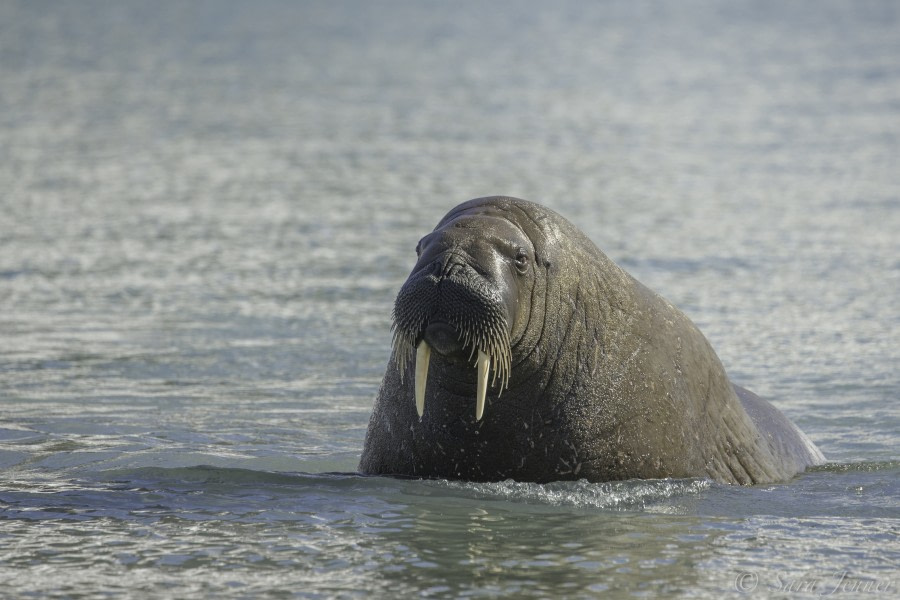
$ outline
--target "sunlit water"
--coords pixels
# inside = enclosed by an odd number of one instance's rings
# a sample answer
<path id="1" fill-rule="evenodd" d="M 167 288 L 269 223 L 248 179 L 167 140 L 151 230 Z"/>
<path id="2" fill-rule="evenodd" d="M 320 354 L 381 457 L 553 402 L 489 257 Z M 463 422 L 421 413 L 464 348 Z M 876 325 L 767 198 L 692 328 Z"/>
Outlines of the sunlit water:
<path id="1" fill-rule="evenodd" d="M 845 597 L 896 597 L 900 592 L 900 408 L 900 14 L 895 2 L 449 3 L 285 2 L 55 3 L 0 1 L 0 595 L 79 597 L 435 596 L 620 597 L 841 594 Z M 734 380 L 773 400 L 807 432 L 832 462 L 783 485 L 732 487 L 701 480 L 553 484 L 448 482 L 364 478 L 354 474 L 371 408 L 389 352 L 391 301 L 413 262 L 415 244 L 456 202 L 500 192 L 543 202 L 576 222 L 613 259 L 689 314 L 711 340 Z"/>

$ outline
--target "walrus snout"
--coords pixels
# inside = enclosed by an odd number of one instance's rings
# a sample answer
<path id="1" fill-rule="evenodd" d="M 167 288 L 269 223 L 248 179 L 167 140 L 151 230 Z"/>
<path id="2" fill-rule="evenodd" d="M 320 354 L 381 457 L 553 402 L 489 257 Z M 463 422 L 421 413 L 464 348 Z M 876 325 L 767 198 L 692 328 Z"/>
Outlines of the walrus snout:
<path id="1" fill-rule="evenodd" d="M 439 261 L 429 260 L 424 267 L 417 266 L 398 294 L 393 310 L 394 348 L 401 379 L 409 363 L 414 364 L 414 387 L 415 405 L 420 418 L 424 412 L 429 365 L 432 352 L 476 370 L 477 378 L 475 393 L 477 420 L 482 418 L 487 390 L 489 372 L 493 371 L 493 383 L 499 383 L 500 391 L 508 385 L 511 362 L 511 351 L 507 309 L 503 294 L 496 283 L 475 270 L 458 252 L 443 253 Z"/>

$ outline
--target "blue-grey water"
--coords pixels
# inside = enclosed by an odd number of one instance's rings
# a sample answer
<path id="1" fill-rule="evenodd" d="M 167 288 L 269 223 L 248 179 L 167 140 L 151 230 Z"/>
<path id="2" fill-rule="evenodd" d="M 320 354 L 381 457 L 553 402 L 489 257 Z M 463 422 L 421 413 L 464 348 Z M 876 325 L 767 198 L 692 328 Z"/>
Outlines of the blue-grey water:
<path id="1" fill-rule="evenodd" d="M 444 597 L 899 597 L 900 584 L 900 6 L 896 1 L 686 2 L 387 2 L 337 1 L 57 2 L 0 0 L 0 596 L 77 598 Z M 703 480 L 481 484 L 360 477 L 354 474 L 370 412 L 389 353 L 391 301 L 414 261 L 415 242 L 461 200 L 504 193 L 544 203 L 576 222 L 612 259 L 686 312 L 708 336 L 735 381 L 774 401 L 818 444 L 830 462 L 785 484 L 735 488 Z"/>

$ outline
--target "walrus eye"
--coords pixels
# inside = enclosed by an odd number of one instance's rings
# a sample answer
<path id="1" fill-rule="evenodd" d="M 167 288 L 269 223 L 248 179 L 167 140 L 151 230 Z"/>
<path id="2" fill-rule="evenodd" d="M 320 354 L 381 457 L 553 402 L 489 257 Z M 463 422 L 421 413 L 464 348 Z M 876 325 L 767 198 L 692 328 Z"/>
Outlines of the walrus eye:
<path id="1" fill-rule="evenodd" d="M 524 272 L 527 267 L 529 258 L 527 254 L 523 249 L 519 249 L 516 254 L 515 261 L 516 266 L 520 272 Z"/>

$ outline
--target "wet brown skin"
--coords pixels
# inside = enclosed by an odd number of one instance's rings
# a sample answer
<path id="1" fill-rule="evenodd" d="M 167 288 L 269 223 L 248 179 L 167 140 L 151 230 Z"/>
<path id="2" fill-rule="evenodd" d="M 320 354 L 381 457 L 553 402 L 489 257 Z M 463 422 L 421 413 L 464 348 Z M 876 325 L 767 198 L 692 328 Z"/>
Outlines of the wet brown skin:
<path id="1" fill-rule="evenodd" d="M 360 473 L 485 481 L 621 480 L 635 478 L 706 477 L 722 482 L 743 484 L 782 481 L 825 459 L 818 450 L 776 407 L 731 383 L 710 344 L 685 315 L 618 267 L 572 224 L 546 207 L 514 198 L 490 197 L 465 202 L 454 209 L 419 243 L 419 258 L 395 305 L 395 322 L 401 341 L 390 358 L 370 422 L 359 467 Z M 483 419 L 474 418 L 476 373 L 469 358 L 473 349 L 458 338 L 464 319 L 476 333 L 503 321 L 508 339 L 510 368 L 507 387 L 501 390 L 503 377 L 489 387 Z M 417 415 L 414 397 L 415 361 L 410 349 L 424 339 L 433 348 L 423 417 Z"/>

